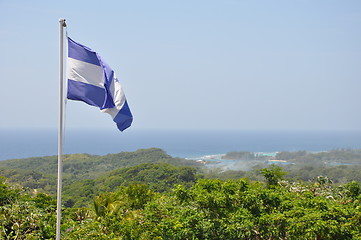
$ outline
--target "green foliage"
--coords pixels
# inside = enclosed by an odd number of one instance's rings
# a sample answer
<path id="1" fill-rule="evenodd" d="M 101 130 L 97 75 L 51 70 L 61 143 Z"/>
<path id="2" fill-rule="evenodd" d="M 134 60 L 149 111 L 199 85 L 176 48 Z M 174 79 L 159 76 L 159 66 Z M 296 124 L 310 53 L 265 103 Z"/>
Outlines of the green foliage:
<path id="1" fill-rule="evenodd" d="M 104 156 L 91 155 L 87 154 L 72 154 L 63 156 L 63 171 L 65 175 L 69 174 L 77 176 L 78 179 L 89 178 L 93 178 L 99 176 L 99 174 L 120 168 L 134 166 L 144 163 L 161 163 L 159 162 L 170 163 L 176 166 L 200 166 L 196 162 L 178 158 L 174 158 L 165 153 L 163 150 L 156 148 L 152 148 L 148 149 L 141 149 L 134 152 L 123 152 L 115 154 L 108 154 Z M 50 156 L 48 157 L 38 157 L 0 161 L 0 169 L 30 170 L 38 173 L 57 174 L 57 156 Z"/>
<path id="2" fill-rule="evenodd" d="M 285 182 L 278 188 L 269 189 L 258 183 L 253 183 L 242 179 L 235 181 L 223 181 L 215 179 L 202 179 L 189 189 L 181 185 L 176 185 L 171 194 L 154 193 L 144 185 L 133 185 L 119 188 L 115 193 L 105 193 L 96 198 L 94 206 L 97 218 L 89 219 L 86 224 L 78 225 L 70 232 L 66 234 L 66 239 L 78 239 L 80 233 L 84 236 L 94 236 L 94 229 L 99 229 L 95 236 L 100 239 L 262 239 L 359 239 L 361 234 L 361 211 L 358 200 L 346 199 L 341 196 L 342 189 L 338 188 L 332 189 L 318 183 L 310 185 L 294 184 Z M 133 204 L 136 198 L 143 204 Z M 348 189 L 349 185 L 342 188 Z"/>
<path id="3" fill-rule="evenodd" d="M 141 149 L 134 152 L 125 152 L 100 156 L 85 154 L 76 154 L 64 155 L 63 160 L 63 201 L 66 207 L 84 207 L 91 203 L 91 199 L 103 191 L 115 191 L 117 187 L 123 184 L 127 185 L 133 183 L 145 183 L 149 185 L 151 189 L 160 192 L 169 190 L 176 184 L 192 185 L 196 180 L 196 168 L 186 166 L 199 166 L 199 164 L 193 161 L 177 158 L 173 158 L 160 149 L 154 148 L 148 149 Z M 7 177 L 9 182 L 20 184 L 25 187 L 49 194 L 56 194 L 57 162 L 57 158 L 53 156 L 51 157 L 41 157 L 0 161 L 0 175 Z"/>
<path id="4" fill-rule="evenodd" d="M 179 184 L 190 185 L 194 184 L 197 178 L 196 175 L 196 169 L 189 167 L 178 167 L 163 163 L 156 164 L 152 163 L 145 164 L 141 164 L 137 166 L 133 167 L 118 169 L 113 171 L 98 179 L 98 185 L 106 190 L 110 191 L 114 191 L 119 185 L 123 184 L 127 185 L 131 183 L 147 183 L 152 190 L 160 192 L 166 191 L 172 188 L 175 184 Z"/>
<path id="5" fill-rule="evenodd" d="M 12 202 L 16 200 L 14 199 L 17 199 L 20 193 L 20 190 L 10 188 L 5 182 L 6 178 L 2 176 L 0 176 L 0 206 L 3 206 Z"/>
<path id="6" fill-rule="evenodd" d="M 360 183 L 352 182 L 335 188 L 325 177 L 321 177 L 312 184 L 307 184 L 283 181 L 279 182 L 279 188 L 269 188 L 265 185 L 258 182 L 252 182 L 244 179 L 223 181 L 216 179 L 200 179 L 192 186 L 188 188 L 183 185 L 176 185 L 171 191 L 160 193 L 154 192 L 145 184 L 130 184 L 126 186 L 120 186 L 115 192 L 104 192 L 95 197 L 92 208 L 69 208 L 63 210 L 62 239 L 247 239 L 251 240 L 264 239 L 360 239 L 361 231 Z M 4 203 L 0 208 L 0 239 L 55 239 L 55 201 L 51 196 L 40 193 L 30 193 L 24 189 L 10 187 L 3 178 L 0 187 Z"/>
<path id="7" fill-rule="evenodd" d="M 66 185 L 64 185 L 63 190 L 63 199 L 65 206 L 69 207 L 73 207 L 77 208 L 86 206 L 95 195 L 100 193 L 94 185 L 95 185 L 95 180 L 90 179 L 86 179 L 84 180 L 80 180 L 72 184 Z"/>
<path id="8" fill-rule="evenodd" d="M 228 173 L 235 179 L 222 180 L 216 178 L 220 172 L 213 171 L 213 179 L 199 177 L 196 168 L 182 165 L 184 160 L 172 158 L 159 149 L 148 149 L 130 153 L 110 154 L 102 157 L 84 154 L 68 155 L 65 161 L 67 167 L 64 177 L 63 200 L 62 239 L 255 239 L 361 239 L 361 187 L 358 181 L 347 181 L 342 185 L 337 185 L 327 173 L 338 174 L 358 175 L 357 166 L 324 167 L 307 165 L 311 156 L 323 161 L 332 157 L 338 161 L 346 161 L 345 157 L 356 160 L 359 155 L 358 151 L 339 150 L 329 153 L 306 154 L 301 151 L 288 160 L 302 163 L 302 168 L 312 182 L 284 180 L 285 174 L 282 168 L 276 165 L 258 165 L 253 171 L 240 173 L 233 171 Z M 48 167 L 34 159 L 29 160 L 36 166 L 27 163 L 22 166 L 20 160 L 8 161 L 1 166 L 0 171 L 11 178 L 0 177 L 0 239 L 55 239 L 55 197 L 42 192 L 53 191 L 55 177 L 49 172 L 41 172 Z M 293 170 L 294 165 L 284 167 L 286 171 L 297 176 Z M 12 181 L 23 184 L 26 188 L 12 184 Z M 41 160 L 49 160 L 52 166 L 52 157 L 45 157 Z M 227 172 L 222 172 L 222 178 L 227 179 Z M 245 175 L 250 179 L 239 179 Z M 253 181 L 263 179 L 265 183 Z"/>
<path id="9" fill-rule="evenodd" d="M 1 201 L 0 210 L 0 239 L 50 239 L 55 237 L 55 206 L 56 204 L 52 197 L 45 194 L 38 193 L 40 194 L 31 195 L 23 189 L 10 187 L 4 183 L 0 183 L 0 190 Z"/>
<path id="10" fill-rule="evenodd" d="M 351 181 L 353 182 L 347 183 L 344 187 L 346 190 L 347 188 L 347 195 L 353 199 L 354 199 L 358 198 L 361 194 L 361 187 L 359 183 L 355 181 Z"/>
<path id="11" fill-rule="evenodd" d="M 152 190 L 158 192 L 163 192 L 168 191 L 173 188 L 175 184 L 182 184 L 188 187 L 194 184 L 197 180 L 196 169 L 189 167 L 178 167 L 163 163 L 156 164 L 154 163 L 148 163 L 144 164 L 141 164 L 137 166 L 118 169 L 110 172 L 99 178 L 92 180 L 81 180 L 63 187 L 64 202 L 67 207 L 83 207 L 88 206 L 92 198 L 104 191 L 116 191 L 119 186 L 125 186 L 136 183 L 145 184 Z"/>
<path id="12" fill-rule="evenodd" d="M 260 170 L 260 173 L 265 177 L 267 184 L 268 187 L 272 187 L 277 186 L 279 181 L 283 179 L 283 176 L 287 174 L 287 173 L 281 170 L 283 169 L 279 166 L 273 165 L 272 164 L 270 168 L 264 168 Z"/>

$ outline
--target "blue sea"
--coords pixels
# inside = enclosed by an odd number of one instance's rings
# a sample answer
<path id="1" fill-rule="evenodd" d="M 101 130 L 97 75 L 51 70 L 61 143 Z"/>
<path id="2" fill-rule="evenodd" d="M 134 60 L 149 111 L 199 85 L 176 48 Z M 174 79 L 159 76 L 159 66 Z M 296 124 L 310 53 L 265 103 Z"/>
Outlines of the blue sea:
<path id="1" fill-rule="evenodd" d="M 83 130 L 75 130 L 67 129 L 64 136 L 64 153 L 86 153 L 98 155 L 104 155 L 110 153 L 117 153 L 125 151 L 134 151 L 138 149 L 155 147 L 163 149 L 172 156 L 186 158 L 195 158 L 207 155 L 213 155 L 222 154 L 233 151 L 268 152 L 305 150 L 310 151 L 323 151 L 335 149 L 357 149 L 361 148 L 361 132 L 343 131 L 266 131 L 212 130 L 142 130 L 130 128 L 123 132 L 115 130 L 95 130 L 91 129 Z M 57 155 L 57 130 L 33 129 L 2 129 L 0 132 L 0 160 L 53 155 Z"/>

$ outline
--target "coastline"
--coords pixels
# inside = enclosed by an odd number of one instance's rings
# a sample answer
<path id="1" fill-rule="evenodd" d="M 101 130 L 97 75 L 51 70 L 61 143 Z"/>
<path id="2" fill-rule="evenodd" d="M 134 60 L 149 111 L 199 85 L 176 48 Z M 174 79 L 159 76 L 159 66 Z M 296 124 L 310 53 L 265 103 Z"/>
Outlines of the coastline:
<path id="1" fill-rule="evenodd" d="M 94 130 L 84 129 L 82 130 L 67 130 L 65 134 L 64 145 L 64 154 L 81 153 L 86 153 L 96 155 L 103 155 L 111 153 L 129 152 L 144 148 L 161 148 L 173 157 L 190 158 L 194 158 L 202 156 L 223 154 L 235 151 L 264 152 L 297 151 L 303 150 L 310 151 L 326 151 L 334 149 L 354 149 L 361 148 L 361 132 L 341 131 L 328 132 L 322 131 L 265 131 L 215 130 L 211 131 L 201 130 L 131 130 L 121 133 L 114 130 Z M 20 129 L 0 129 L 0 160 L 57 155 L 57 132 L 50 129 L 28 129 L 24 130 Z"/>

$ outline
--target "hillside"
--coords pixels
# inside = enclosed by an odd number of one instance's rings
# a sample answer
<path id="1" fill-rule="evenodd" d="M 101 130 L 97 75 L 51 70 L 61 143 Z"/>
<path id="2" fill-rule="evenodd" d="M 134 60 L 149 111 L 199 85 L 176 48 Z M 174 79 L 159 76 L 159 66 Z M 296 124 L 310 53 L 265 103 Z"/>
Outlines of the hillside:
<path id="1" fill-rule="evenodd" d="M 81 178 L 92 177 L 97 173 L 101 173 L 124 167 L 135 166 L 144 163 L 150 163 L 163 162 L 178 166 L 182 165 L 193 166 L 198 164 L 194 162 L 179 158 L 174 158 L 167 154 L 163 150 L 156 148 L 152 148 L 148 149 L 141 149 L 134 152 L 123 152 L 115 154 L 108 154 L 103 156 L 86 154 L 68 154 L 63 156 L 63 172 L 66 174 L 74 174 Z M 36 157 L 20 159 L 15 159 L 0 161 L 0 168 L 30 170 L 47 174 L 57 174 L 57 156 L 48 156 L 44 157 Z"/>
<path id="2" fill-rule="evenodd" d="M 63 186 L 63 197 L 65 207 L 81 207 L 88 206 L 92 201 L 94 197 L 104 192 L 114 192 L 121 186 L 127 186 L 131 184 L 146 184 L 150 190 L 157 192 L 165 192 L 170 190 L 177 184 L 181 184 L 187 187 L 193 186 L 198 179 L 195 168 L 191 167 L 174 166 L 167 163 L 144 163 L 136 166 L 121 168 L 111 171 L 96 179 L 84 179 Z"/>
<path id="3" fill-rule="evenodd" d="M 63 185 L 68 186 L 78 181 L 93 180 L 117 169 L 135 166 L 146 163 L 167 163 L 176 166 L 200 166 L 195 161 L 191 161 L 179 158 L 174 158 L 167 154 L 163 150 L 156 148 L 142 149 L 133 152 L 123 152 L 115 154 L 109 154 L 104 156 L 84 154 L 71 154 L 63 156 Z M 5 176 L 9 182 L 18 183 L 25 187 L 32 189 L 36 189 L 51 194 L 55 194 L 56 190 L 57 168 L 57 156 L 48 156 L 46 157 L 37 157 L 0 161 L 0 176 Z"/>

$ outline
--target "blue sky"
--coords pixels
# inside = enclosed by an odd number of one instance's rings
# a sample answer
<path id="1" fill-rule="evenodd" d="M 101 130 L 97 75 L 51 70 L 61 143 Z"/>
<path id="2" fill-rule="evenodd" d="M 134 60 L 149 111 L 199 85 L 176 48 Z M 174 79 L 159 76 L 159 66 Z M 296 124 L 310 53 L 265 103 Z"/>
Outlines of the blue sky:
<path id="1" fill-rule="evenodd" d="M 67 20 L 69 37 L 97 51 L 113 68 L 122 84 L 134 117 L 133 129 L 220 129 L 255 130 L 361 130 L 361 1 L 308 0 L 282 1 L 201 0 L 107 1 L 20 1 L 0 0 L 0 48 L 2 55 L 0 62 L 0 103 L 1 109 L 0 128 L 57 128 L 58 114 L 58 73 L 59 17 Z M 95 108 L 80 102 L 68 101 L 65 121 L 68 128 L 116 128 L 109 115 L 101 113 Z"/>

